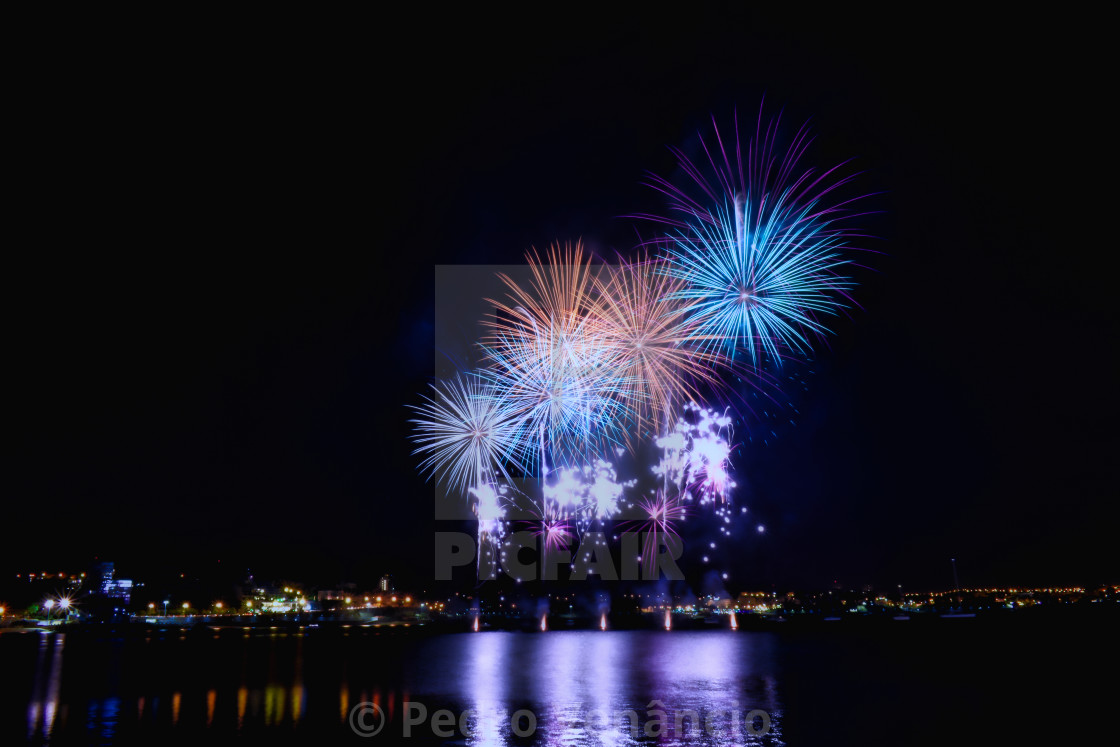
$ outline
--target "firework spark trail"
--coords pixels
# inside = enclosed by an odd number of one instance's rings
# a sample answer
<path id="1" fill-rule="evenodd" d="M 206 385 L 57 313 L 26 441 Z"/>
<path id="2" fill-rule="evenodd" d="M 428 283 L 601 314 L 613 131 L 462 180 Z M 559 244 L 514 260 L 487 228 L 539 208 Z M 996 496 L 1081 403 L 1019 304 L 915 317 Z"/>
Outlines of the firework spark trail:
<path id="1" fill-rule="evenodd" d="M 613 466 L 604 460 L 597 460 L 594 464 L 576 468 L 561 468 L 553 472 L 543 484 L 542 488 L 546 509 L 544 516 L 552 515 L 566 521 L 567 541 L 574 540 L 577 550 L 582 545 L 585 534 L 595 521 L 603 525 L 617 516 L 626 490 L 636 485 L 636 480 L 619 482 Z"/>
<path id="2" fill-rule="evenodd" d="M 686 415 L 679 418 L 671 431 L 656 439 L 655 443 L 662 451 L 662 456 L 651 472 L 663 479 L 665 491 L 674 484 L 687 501 L 695 494 L 699 503 L 704 504 L 715 501 L 728 502 L 730 489 L 736 487 L 727 470 L 731 448 L 729 438 L 732 418 L 725 413 L 719 413 L 690 402 L 684 409 Z"/>
<path id="3" fill-rule="evenodd" d="M 593 464 L 578 468 L 562 468 L 552 473 L 542 488 L 546 500 L 552 502 L 564 516 L 578 516 L 589 519 L 608 519 L 616 514 L 625 489 L 633 486 L 634 481 L 619 483 L 612 464 L 600 459 Z"/>

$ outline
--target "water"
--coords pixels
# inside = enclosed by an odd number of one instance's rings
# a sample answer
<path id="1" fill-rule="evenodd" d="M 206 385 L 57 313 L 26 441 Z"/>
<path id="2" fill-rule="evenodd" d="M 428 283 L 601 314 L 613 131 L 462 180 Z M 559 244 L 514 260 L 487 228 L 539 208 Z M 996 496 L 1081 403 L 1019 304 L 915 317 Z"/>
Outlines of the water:
<path id="1" fill-rule="evenodd" d="M 5 681 L 0 744 L 211 744 L 224 741 L 313 744 L 626 745 L 946 744 L 1065 743 L 1105 700 L 1089 670 L 1103 665 L 1112 627 L 1094 625 L 1074 631 L 1048 624 L 957 620 L 858 627 L 842 623 L 772 632 L 718 630 L 431 633 L 413 628 L 219 629 L 78 630 L 60 634 L 6 632 L 0 635 L 0 660 Z M 377 735 L 365 740 L 354 732 L 378 729 Z"/>

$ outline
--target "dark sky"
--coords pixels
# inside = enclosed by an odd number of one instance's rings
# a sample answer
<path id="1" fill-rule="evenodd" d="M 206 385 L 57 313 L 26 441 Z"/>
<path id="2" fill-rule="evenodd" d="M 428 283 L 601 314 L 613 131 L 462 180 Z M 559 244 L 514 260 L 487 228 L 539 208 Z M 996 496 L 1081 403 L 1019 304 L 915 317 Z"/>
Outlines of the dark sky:
<path id="1" fill-rule="evenodd" d="M 673 176 L 670 146 L 693 147 L 711 119 L 752 118 L 763 100 L 792 126 L 810 118 L 817 138 L 806 163 L 824 166 L 851 157 L 881 216 L 869 219 L 876 272 L 858 273 L 857 308 L 804 371 L 797 423 L 737 457 L 746 503 L 770 531 L 745 538 L 734 570 L 743 587 L 844 584 L 949 586 L 955 556 L 965 585 L 1116 581 L 1117 355 L 1109 212 L 1103 209 L 1113 137 L 1102 49 L 1072 21 L 926 18 L 780 17 L 714 6 L 662 15 L 596 11 L 541 19 L 424 13 L 357 27 L 288 24 L 133 38 L 46 34 L 10 114 L 18 126 L 6 256 L 7 446 L 1 559 L 5 572 L 76 566 L 98 555 L 132 568 L 242 563 L 293 577 L 345 578 L 389 571 L 424 578 L 431 563 L 432 489 L 417 476 L 406 435 L 407 410 L 433 373 L 434 265 L 516 263 L 529 246 L 579 238 L 605 256 L 635 245 L 635 222 L 617 216 L 664 210 L 662 198 L 641 184 L 646 171 Z"/>

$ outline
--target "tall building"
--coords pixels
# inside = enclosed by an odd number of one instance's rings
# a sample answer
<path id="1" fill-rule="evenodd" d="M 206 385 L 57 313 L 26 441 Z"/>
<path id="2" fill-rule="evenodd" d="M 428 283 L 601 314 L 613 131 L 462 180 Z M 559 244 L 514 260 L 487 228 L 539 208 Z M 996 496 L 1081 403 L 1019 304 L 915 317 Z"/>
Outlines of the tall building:
<path id="1" fill-rule="evenodd" d="M 380 578 L 378 589 L 383 592 L 389 592 L 394 591 L 394 589 L 390 575 L 385 575 Z"/>
<path id="2" fill-rule="evenodd" d="M 110 562 L 100 562 L 93 565 L 90 575 L 92 589 L 108 596 L 110 587 L 113 583 L 114 569 L 114 563 Z"/>

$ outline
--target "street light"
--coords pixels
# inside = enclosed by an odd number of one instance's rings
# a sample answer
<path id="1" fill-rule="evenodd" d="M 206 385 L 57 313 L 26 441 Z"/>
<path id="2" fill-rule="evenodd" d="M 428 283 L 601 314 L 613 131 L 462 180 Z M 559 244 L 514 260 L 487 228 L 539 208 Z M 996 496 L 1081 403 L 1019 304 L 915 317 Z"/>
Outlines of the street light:
<path id="1" fill-rule="evenodd" d="M 169 600 L 165 600 L 163 601 L 164 611 L 164 615 L 166 618 L 167 614 L 167 609 L 169 602 Z"/>

